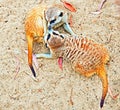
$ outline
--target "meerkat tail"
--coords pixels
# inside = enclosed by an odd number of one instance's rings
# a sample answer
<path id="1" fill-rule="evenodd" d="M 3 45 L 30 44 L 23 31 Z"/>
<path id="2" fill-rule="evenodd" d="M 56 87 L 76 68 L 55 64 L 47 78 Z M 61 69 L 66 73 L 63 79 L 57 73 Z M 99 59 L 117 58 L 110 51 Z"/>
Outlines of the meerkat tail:
<path id="1" fill-rule="evenodd" d="M 32 72 L 34 77 L 36 77 L 36 74 L 32 64 L 32 54 L 33 42 L 33 37 L 28 36 L 27 38 L 28 40 L 28 60 L 29 66 Z"/>
<path id="2" fill-rule="evenodd" d="M 98 69 L 98 75 L 100 78 L 102 82 L 103 89 L 102 96 L 100 104 L 101 109 L 102 108 L 104 104 L 104 101 L 108 91 L 108 81 L 106 72 L 105 67 L 102 67 L 102 69 L 101 67 L 99 71 Z"/>

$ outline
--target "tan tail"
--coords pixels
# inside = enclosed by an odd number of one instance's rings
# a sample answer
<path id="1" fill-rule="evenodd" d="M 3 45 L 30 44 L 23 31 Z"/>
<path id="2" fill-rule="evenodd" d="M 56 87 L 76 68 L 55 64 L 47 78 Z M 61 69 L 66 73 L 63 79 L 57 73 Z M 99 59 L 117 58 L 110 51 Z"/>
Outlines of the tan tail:
<path id="1" fill-rule="evenodd" d="M 106 72 L 105 67 L 103 67 L 99 70 L 98 71 L 98 75 L 100 78 L 102 82 L 103 89 L 102 92 L 102 96 L 100 104 L 101 109 L 102 108 L 104 104 L 104 101 L 108 91 L 108 81 Z"/>
<path id="2" fill-rule="evenodd" d="M 33 43 L 33 37 L 27 36 L 28 42 L 28 63 L 30 68 L 32 72 L 34 77 L 36 77 L 36 74 L 32 64 L 32 55 Z"/>

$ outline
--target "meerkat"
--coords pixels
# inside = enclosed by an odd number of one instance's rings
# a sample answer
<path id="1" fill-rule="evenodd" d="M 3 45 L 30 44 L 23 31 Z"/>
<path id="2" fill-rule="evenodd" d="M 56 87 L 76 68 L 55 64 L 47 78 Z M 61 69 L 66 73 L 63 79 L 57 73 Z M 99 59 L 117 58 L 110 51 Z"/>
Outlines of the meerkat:
<path id="1" fill-rule="evenodd" d="M 32 64 L 32 56 L 33 42 L 46 42 L 46 38 L 47 34 L 49 31 L 50 30 L 51 30 L 60 26 L 63 25 L 66 31 L 72 35 L 74 35 L 74 33 L 68 23 L 67 18 L 67 12 L 65 12 L 60 8 L 56 6 L 58 5 L 50 5 L 52 6 L 42 5 L 42 4 L 32 9 L 28 14 L 25 21 L 25 28 L 26 36 L 28 43 L 28 63 L 31 70 L 35 78 L 36 76 L 36 74 Z"/>
<path id="2" fill-rule="evenodd" d="M 104 101 L 108 91 L 108 84 L 107 73 L 105 67 L 105 65 L 109 59 L 108 51 L 107 50 L 103 45 L 99 44 L 92 40 L 85 37 L 76 37 L 78 38 L 72 37 L 64 37 L 63 35 L 50 31 L 52 32 L 48 34 L 47 41 L 47 46 L 49 47 L 50 51 L 50 53 L 42 54 L 36 54 L 36 57 L 39 58 L 57 58 L 61 57 L 65 60 L 71 63 L 72 66 L 75 71 L 87 77 L 91 77 L 92 75 L 97 74 L 100 78 L 102 82 L 103 89 L 102 92 L 102 96 L 100 104 L 101 109 L 103 107 Z"/>

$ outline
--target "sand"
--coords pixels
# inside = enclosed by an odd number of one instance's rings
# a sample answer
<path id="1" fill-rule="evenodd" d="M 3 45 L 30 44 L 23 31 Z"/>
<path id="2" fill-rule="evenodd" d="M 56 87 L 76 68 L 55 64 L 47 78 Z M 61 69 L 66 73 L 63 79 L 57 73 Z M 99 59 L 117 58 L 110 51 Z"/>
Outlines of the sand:
<path id="1" fill-rule="evenodd" d="M 100 109 L 99 105 L 101 97 L 102 91 L 102 87 L 100 79 L 96 75 L 90 78 L 87 78 L 74 72 L 72 69 L 70 64 L 64 61 L 63 66 L 63 71 L 59 68 L 57 63 L 57 59 L 38 59 L 39 67 L 37 71 L 37 77 L 35 81 L 32 77 L 32 74 L 29 68 L 27 60 L 27 54 L 23 51 L 27 49 L 27 43 L 24 28 L 24 24 L 25 18 L 29 10 L 30 10 L 37 5 L 40 4 L 40 0 L 0 0 L 0 62 L 0 110 L 98 110 Z M 98 15 L 90 14 L 97 9 L 100 0 L 68 0 L 76 7 L 77 11 L 76 13 L 72 13 L 73 17 L 73 24 L 72 28 L 75 33 L 80 36 L 85 36 L 91 38 L 100 43 L 104 44 L 108 50 L 110 55 L 110 60 L 108 65 L 106 66 L 108 75 L 109 84 L 114 94 L 120 93 L 120 16 L 118 12 L 117 13 L 118 6 L 115 5 L 112 0 L 108 0 L 103 7 L 101 14 Z M 112 99 L 108 93 L 107 95 L 103 109 L 104 110 L 120 110 L 120 94 L 116 100 Z M 36 43 L 34 47 L 34 53 L 40 53 L 48 51 L 42 44 L 38 44 Z M 54 2 L 52 0 L 46 0 L 45 2 L 49 4 Z M 58 3 L 61 3 L 57 0 L 55 1 Z"/>

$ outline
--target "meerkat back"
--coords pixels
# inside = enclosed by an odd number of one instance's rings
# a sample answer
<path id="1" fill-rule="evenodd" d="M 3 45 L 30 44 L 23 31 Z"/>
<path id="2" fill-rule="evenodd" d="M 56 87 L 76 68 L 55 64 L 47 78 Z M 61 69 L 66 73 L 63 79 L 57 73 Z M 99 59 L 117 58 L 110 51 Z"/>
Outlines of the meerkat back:
<path id="1" fill-rule="evenodd" d="M 43 35 L 45 30 L 44 29 L 44 25 L 46 25 L 45 19 L 44 16 L 44 12 L 46 8 L 46 5 L 42 5 L 38 6 L 31 10 L 28 15 L 26 19 L 25 24 L 26 37 L 30 36 L 33 37 L 33 40 L 39 42 L 43 42 Z"/>
<path id="2" fill-rule="evenodd" d="M 103 91 L 101 100 L 100 105 L 101 109 L 103 107 L 104 101 L 105 98 L 108 90 L 108 81 L 106 73 L 105 65 L 109 59 L 109 56 L 107 51 L 106 48 L 103 47 L 103 45 L 95 43 L 95 42 L 86 38 L 75 38 L 77 39 L 72 38 L 68 38 L 66 41 L 66 43 L 64 44 L 66 48 L 65 54 L 65 58 L 66 58 L 72 62 L 72 67 L 73 65 L 74 70 L 87 77 L 89 77 L 96 73 L 100 78 L 102 82 L 103 87 Z"/>

